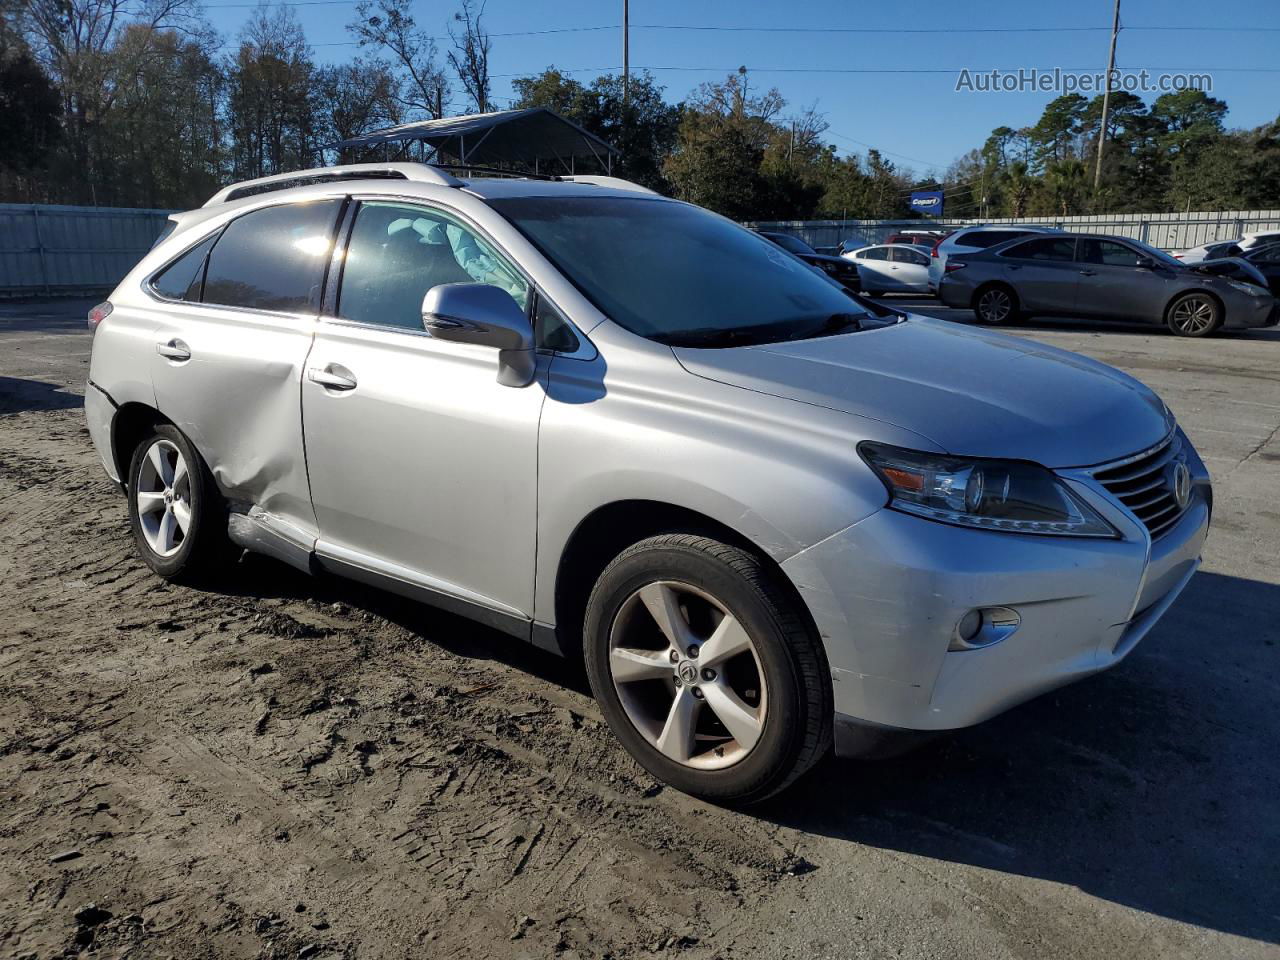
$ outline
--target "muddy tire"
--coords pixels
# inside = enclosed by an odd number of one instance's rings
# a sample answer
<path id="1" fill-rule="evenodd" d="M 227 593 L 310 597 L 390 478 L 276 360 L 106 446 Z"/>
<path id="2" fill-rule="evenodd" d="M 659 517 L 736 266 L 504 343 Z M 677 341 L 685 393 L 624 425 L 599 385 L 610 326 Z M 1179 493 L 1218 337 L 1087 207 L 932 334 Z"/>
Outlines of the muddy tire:
<path id="1" fill-rule="evenodd" d="M 587 669 L 592 689 L 612 730 L 631 755 L 654 776 L 682 791 L 716 803 L 745 804 L 760 801 L 784 789 L 820 759 L 830 747 L 833 706 L 829 672 L 822 646 L 797 603 L 760 558 L 735 546 L 697 535 L 671 534 L 649 538 L 626 549 L 603 571 L 588 602 L 584 639 Z"/>
<path id="2" fill-rule="evenodd" d="M 166 424 L 155 427 L 135 448 L 130 464 L 127 484 L 131 528 L 142 559 L 160 576 L 173 582 L 192 583 L 207 579 L 233 556 L 227 535 L 226 506 L 203 459 L 177 427 Z"/>

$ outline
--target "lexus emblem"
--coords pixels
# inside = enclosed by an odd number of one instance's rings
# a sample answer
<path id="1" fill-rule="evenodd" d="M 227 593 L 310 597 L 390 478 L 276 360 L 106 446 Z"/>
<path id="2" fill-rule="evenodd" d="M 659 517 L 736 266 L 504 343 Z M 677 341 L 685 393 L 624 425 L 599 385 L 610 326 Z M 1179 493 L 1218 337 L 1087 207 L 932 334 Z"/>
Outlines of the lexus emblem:
<path id="1" fill-rule="evenodd" d="M 1190 500 L 1191 492 L 1191 478 L 1189 469 L 1183 461 L 1177 461 L 1174 467 L 1172 475 L 1172 490 L 1176 504 L 1180 510 L 1186 508 Z"/>
<path id="2" fill-rule="evenodd" d="M 698 668 L 696 664 L 689 660 L 685 660 L 679 665 L 678 674 L 681 680 L 687 684 L 694 684 L 698 679 Z"/>

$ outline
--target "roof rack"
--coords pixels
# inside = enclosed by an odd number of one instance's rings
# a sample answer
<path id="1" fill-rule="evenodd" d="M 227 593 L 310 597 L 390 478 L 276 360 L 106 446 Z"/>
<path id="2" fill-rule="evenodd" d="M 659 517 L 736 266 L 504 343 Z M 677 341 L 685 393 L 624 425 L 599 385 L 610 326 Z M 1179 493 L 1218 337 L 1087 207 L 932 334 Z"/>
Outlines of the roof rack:
<path id="1" fill-rule="evenodd" d="M 566 175 L 556 178 L 563 181 L 626 190 L 655 195 L 659 195 L 656 191 L 637 183 L 621 178 L 603 175 Z"/>
<path id="2" fill-rule="evenodd" d="M 301 186 L 357 179 L 402 179 L 453 187 L 461 186 L 462 182 L 444 170 L 433 165 L 417 162 L 389 162 L 345 165 L 291 172 L 231 184 L 218 192 L 205 203 L 206 207 L 264 193 Z"/>

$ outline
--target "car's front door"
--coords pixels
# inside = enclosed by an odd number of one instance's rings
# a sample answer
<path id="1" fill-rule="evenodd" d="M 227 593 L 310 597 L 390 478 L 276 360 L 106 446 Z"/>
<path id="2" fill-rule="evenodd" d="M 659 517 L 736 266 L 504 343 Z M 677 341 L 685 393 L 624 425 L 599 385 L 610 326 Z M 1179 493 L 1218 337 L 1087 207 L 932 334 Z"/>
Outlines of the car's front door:
<path id="1" fill-rule="evenodd" d="M 891 245 L 869 247 L 855 254 L 855 262 L 858 267 L 862 289 L 870 291 L 893 291 L 899 289 L 895 284 L 891 268 L 893 263 L 889 260 Z"/>
<path id="2" fill-rule="evenodd" d="M 159 409 L 185 433 L 209 465 L 222 491 L 235 507 L 247 504 L 267 527 L 306 551 L 311 548 L 317 528 L 309 494 L 298 405 L 299 385 L 320 306 L 320 293 L 341 202 L 339 198 L 271 205 L 247 212 L 187 252 L 151 281 L 151 293 L 170 302 L 159 310 L 151 374 Z"/>
<path id="3" fill-rule="evenodd" d="M 531 295 L 529 284 L 487 240 L 460 219 L 435 208 L 406 202 L 369 201 L 355 208 L 335 302 L 319 323 L 302 388 L 302 411 L 312 496 L 320 532 L 317 553 L 323 561 L 392 587 L 397 583 L 497 612 L 512 625 L 531 614 L 535 552 L 538 424 L 544 398 L 545 364 L 532 385 L 517 389 L 498 383 L 498 350 L 434 339 L 422 327 L 421 303 L 428 290 L 439 284 L 480 281 L 498 285 L 525 308 Z"/>
<path id="4" fill-rule="evenodd" d="M 1146 255 L 1118 241 L 1082 237 L 1079 242 L 1078 263 L 1080 281 L 1077 291 L 1077 312 L 1082 315 L 1141 321 L 1162 321 L 1164 308 L 1173 292 L 1174 271 L 1158 264 L 1153 265 Z"/>

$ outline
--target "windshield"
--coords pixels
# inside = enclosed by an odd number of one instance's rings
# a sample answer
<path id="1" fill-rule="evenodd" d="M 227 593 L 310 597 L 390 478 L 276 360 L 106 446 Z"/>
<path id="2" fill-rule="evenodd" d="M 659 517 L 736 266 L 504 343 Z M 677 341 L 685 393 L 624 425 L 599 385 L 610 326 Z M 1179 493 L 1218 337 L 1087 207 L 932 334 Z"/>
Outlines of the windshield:
<path id="1" fill-rule="evenodd" d="M 490 200 L 490 205 L 514 224 L 607 316 L 633 333 L 670 345 L 719 347 L 799 339 L 894 322 L 899 318 L 874 314 L 834 282 L 763 237 L 694 205 L 639 197 L 522 197 Z"/>
<path id="2" fill-rule="evenodd" d="M 812 255 L 816 253 L 814 249 L 798 238 L 784 234 L 762 234 L 785 249 L 793 253 L 805 255 Z"/>
<path id="3" fill-rule="evenodd" d="M 1137 247 L 1145 254 L 1149 256 L 1157 262 L 1165 266 L 1182 267 L 1186 266 L 1182 262 L 1165 251 L 1141 241 L 1131 240 L 1130 243 Z"/>

